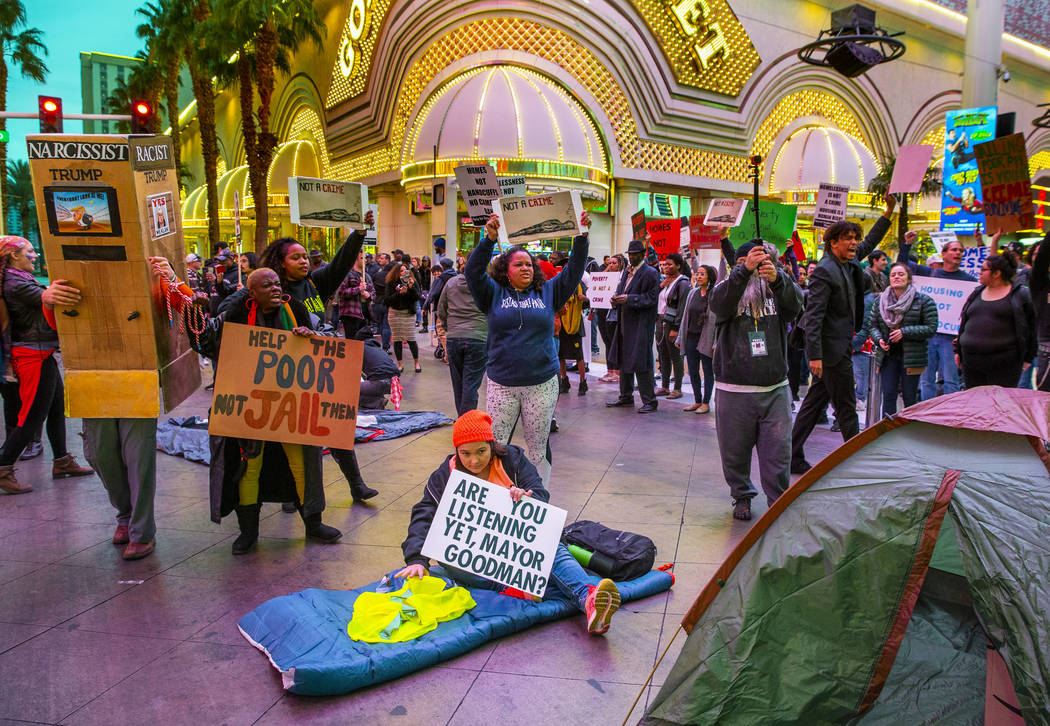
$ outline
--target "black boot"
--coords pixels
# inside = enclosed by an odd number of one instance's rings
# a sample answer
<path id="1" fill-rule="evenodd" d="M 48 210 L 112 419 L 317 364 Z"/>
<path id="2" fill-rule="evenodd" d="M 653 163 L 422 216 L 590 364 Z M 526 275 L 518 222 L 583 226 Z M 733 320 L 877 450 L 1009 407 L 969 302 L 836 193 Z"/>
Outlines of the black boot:
<path id="1" fill-rule="evenodd" d="M 257 543 L 259 527 L 259 515 L 262 504 L 236 506 L 236 511 L 240 533 L 233 543 L 231 552 L 235 555 L 247 554 L 254 549 Z"/>
<path id="2" fill-rule="evenodd" d="M 367 486 L 362 479 L 358 479 L 349 483 L 353 501 L 356 502 L 362 502 L 378 495 L 378 491 Z"/>
<path id="3" fill-rule="evenodd" d="M 321 513 L 317 513 L 310 515 L 304 515 L 300 509 L 300 513 L 304 522 L 307 537 L 318 540 L 325 543 L 334 543 L 340 539 L 342 535 L 341 531 L 336 528 L 323 524 L 321 520 Z"/>
<path id="4" fill-rule="evenodd" d="M 567 376 L 565 376 L 560 378 L 560 394 L 568 393 L 571 389 L 571 385 L 569 380 Z"/>

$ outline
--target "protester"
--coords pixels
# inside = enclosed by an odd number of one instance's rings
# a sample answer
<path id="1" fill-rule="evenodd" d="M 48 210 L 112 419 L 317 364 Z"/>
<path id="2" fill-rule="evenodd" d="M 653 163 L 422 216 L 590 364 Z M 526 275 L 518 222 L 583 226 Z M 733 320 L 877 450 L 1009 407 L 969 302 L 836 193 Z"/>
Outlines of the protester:
<path id="1" fill-rule="evenodd" d="M 311 328 L 318 331 L 324 325 L 325 301 L 331 298 L 358 258 L 365 235 L 364 229 L 351 232 L 329 264 L 318 270 L 310 270 L 306 250 L 292 238 L 282 238 L 274 241 L 264 250 L 260 258 L 260 264 L 276 272 L 283 291 L 292 298 L 304 304 L 311 315 Z M 359 502 L 375 496 L 379 493 L 364 483 L 355 453 L 351 450 L 331 449 L 331 454 L 338 464 L 350 488 L 354 501 Z M 219 308 L 224 313 L 239 308 L 243 308 L 247 300 L 247 290 L 242 290 L 228 297 Z M 369 228 L 374 222 L 373 212 L 365 212 L 364 224 Z M 295 512 L 290 507 L 286 511 Z"/>
<path id="2" fill-rule="evenodd" d="M 396 262 L 387 275 L 385 303 L 388 311 L 388 317 L 395 356 L 399 370 L 403 370 L 403 342 L 407 343 L 413 358 L 415 373 L 421 372 L 418 344 L 416 340 L 415 314 L 416 306 L 423 298 L 416 280 L 409 267 L 401 262 Z"/>
<path id="3" fill-rule="evenodd" d="M 620 390 L 618 399 L 605 403 L 607 407 L 632 406 L 635 378 L 643 404 L 638 410 L 639 414 L 657 411 L 658 404 L 655 395 L 654 364 L 652 351 L 656 327 L 659 289 L 659 273 L 646 263 L 644 241 L 632 240 L 628 246 L 629 269 L 623 271 L 615 295 L 610 299 L 613 307 L 606 319 L 615 323 L 611 349 L 615 351 L 610 357 L 615 359 L 619 377 Z"/>
<path id="4" fill-rule="evenodd" d="M 693 285 L 684 302 L 682 315 L 676 337 L 676 343 L 684 354 L 687 362 L 695 402 L 683 410 L 703 414 L 710 412 L 709 404 L 714 387 L 713 363 L 712 359 L 715 335 L 716 319 L 709 303 L 711 290 L 716 283 L 717 272 L 711 265 L 700 265 L 693 276 Z M 703 370 L 703 388 L 700 373 L 701 366 Z"/>
<path id="5" fill-rule="evenodd" d="M 864 270 L 867 280 L 867 287 L 876 293 L 882 293 L 889 285 L 889 281 L 886 273 L 886 269 L 889 259 L 885 252 L 877 249 L 868 256 L 869 263 L 868 267 Z"/>
<path id="6" fill-rule="evenodd" d="M 211 291 L 206 283 L 203 270 L 204 262 L 202 257 L 195 253 L 191 253 L 186 256 L 185 261 L 187 271 L 186 276 L 186 282 L 193 291 L 209 294 Z"/>
<path id="7" fill-rule="evenodd" d="M 742 245 L 736 252 L 735 265 L 726 278 L 710 291 L 708 304 L 716 319 L 714 354 L 716 432 L 724 477 L 732 494 L 734 519 L 751 520 L 751 501 L 758 493 L 751 479 L 752 452 L 757 450 L 761 487 L 771 505 L 790 485 L 791 414 L 787 375 L 787 327 L 802 309 L 802 292 L 776 259 L 776 248 L 759 239 Z"/>
<path id="8" fill-rule="evenodd" d="M 937 305 L 932 298 L 920 292 L 914 287 L 910 270 L 905 263 L 895 263 L 889 272 L 889 286 L 871 306 L 870 336 L 876 348 L 875 364 L 879 371 L 882 393 L 882 416 L 891 416 L 897 412 L 897 399 L 900 394 L 906 408 L 918 402 L 919 377 L 926 365 L 928 340 L 936 333 L 938 325 Z"/>
<path id="9" fill-rule="evenodd" d="M 418 332 L 425 333 L 429 327 L 429 312 L 436 304 L 429 299 L 429 294 L 432 284 L 432 271 L 431 260 L 429 256 L 423 256 L 417 268 L 417 279 L 420 285 L 420 289 L 426 298 L 421 306 L 420 331 Z"/>
<path id="10" fill-rule="evenodd" d="M 681 351 L 675 341 L 680 324 L 682 307 L 690 290 L 689 278 L 681 272 L 685 264 L 680 254 L 670 253 L 659 263 L 661 272 L 664 276 L 660 284 L 657 309 L 658 321 L 655 334 L 662 384 L 654 393 L 657 396 L 665 396 L 669 399 L 682 398 L 684 381 L 684 363 Z M 672 372 L 674 377 L 673 388 L 671 380 Z"/>
<path id="11" fill-rule="evenodd" d="M 477 408 L 478 393 L 487 365 L 488 320 L 475 303 L 464 276 L 455 274 L 443 287 L 437 305 L 435 316 L 446 334 L 445 347 L 446 357 L 449 367 L 457 416 Z"/>
<path id="12" fill-rule="evenodd" d="M 858 224 L 844 221 L 834 223 L 824 232 L 825 254 L 812 273 L 805 309 L 801 322 L 810 369 L 814 377 L 801 406 L 792 430 L 792 473 L 805 473 L 810 467 L 804 456 L 804 446 L 821 413 L 825 411 L 830 398 L 844 441 L 859 433 L 859 423 L 856 411 L 856 387 L 853 373 L 851 349 L 852 338 L 863 322 L 863 304 L 864 290 L 863 273 L 856 259 L 865 257 L 877 247 L 888 230 L 897 199 L 888 193 L 885 198 L 886 208 L 863 241 L 857 244 L 862 230 Z"/>
<path id="13" fill-rule="evenodd" d="M 960 390 L 959 370 L 955 362 L 953 343 L 954 337 L 947 333 L 936 333 L 929 341 L 926 368 L 920 378 L 921 400 L 930 400 L 938 395 L 938 374 L 943 382 L 943 394 L 949 394 Z M 941 255 L 932 255 L 927 260 L 927 265 L 917 265 L 909 260 L 909 251 L 919 235 L 909 229 L 901 246 L 897 261 L 907 263 L 913 275 L 932 277 L 939 279 L 976 282 L 973 276 L 961 270 L 960 266 L 964 253 L 964 245 L 956 239 L 942 246 Z"/>
<path id="14" fill-rule="evenodd" d="M 978 286 L 968 298 L 961 313 L 955 360 L 963 372 L 963 380 L 967 388 L 990 385 L 1015 388 L 1023 369 L 1029 366 L 1037 351 L 1035 312 L 1029 288 L 1014 281 L 1016 266 L 1011 258 L 999 254 L 989 256 L 982 265 Z"/>
<path id="15" fill-rule="evenodd" d="M 545 483 L 550 479 L 550 464 L 546 458 L 550 426 L 559 395 L 557 354 L 553 334 L 555 314 L 575 291 L 582 278 L 588 250 L 588 232 L 574 238 L 570 259 L 564 270 L 552 280 L 544 280 L 533 256 L 525 249 L 515 246 L 492 260 L 500 220 L 493 214 L 485 226 L 486 234 L 472 253 L 465 269 L 466 281 L 479 309 L 487 315 L 489 324 L 487 408 L 492 418 L 497 442 L 507 444 L 520 414 L 529 459 L 541 474 Z M 579 223 L 585 230 L 591 224 L 588 213 L 583 211 Z M 491 275 L 485 273 L 492 259 Z"/>
<path id="16" fill-rule="evenodd" d="M 615 351 L 612 345 L 616 325 L 614 321 L 608 321 L 609 309 L 596 309 L 595 314 L 597 318 L 599 332 L 605 346 L 607 373 L 599 379 L 601 383 L 619 383 L 618 364 L 615 360 Z M 604 272 L 621 272 L 626 269 L 626 259 L 621 255 L 606 257 Z"/>
<path id="17" fill-rule="evenodd" d="M 66 447 L 66 423 L 64 413 L 64 386 L 55 354 L 59 347 L 53 311 L 55 305 L 74 306 L 81 300 L 81 292 L 64 280 L 55 280 L 46 289 L 38 284 L 32 273 L 37 256 L 28 240 L 15 236 L 0 237 L 0 325 L 3 329 L 5 358 L 9 357 L 12 370 L 18 381 L 19 406 L 16 421 L 0 451 L 0 489 L 12 495 L 32 491 L 32 485 L 18 482 L 14 465 L 46 421 L 46 428 L 53 455 L 52 479 L 86 476 L 93 473 L 90 468 L 81 467 Z"/>
<path id="18" fill-rule="evenodd" d="M 310 251 L 309 258 L 311 272 L 318 271 L 327 266 L 327 264 L 324 260 L 322 250 L 314 248 Z"/>
<path id="19" fill-rule="evenodd" d="M 421 578 L 427 575 L 431 562 L 422 553 L 423 545 L 446 487 L 454 471 L 465 472 L 507 489 L 511 500 L 518 503 L 524 496 L 548 503 L 550 497 L 536 469 L 519 447 L 498 443 L 491 417 L 480 411 L 472 410 L 462 414 L 453 426 L 453 445 L 455 449 L 430 476 L 421 499 L 413 508 L 406 538 L 402 545 L 406 567 L 396 573 L 394 577 Z M 606 578 L 594 585 L 590 584 L 593 580 L 576 560 L 563 542 L 558 542 L 545 599 L 557 593 L 577 605 L 586 616 L 587 632 L 592 635 L 601 635 L 608 631 L 612 616 L 619 607 L 621 598 L 614 582 Z M 458 585 L 476 589 L 503 591 L 503 586 L 467 571 L 443 563 L 442 568 Z M 471 275 L 469 260 L 466 275 Z"/>
<path id="20" fill-rule="evenodd" d="M 335 297 L 338 303 L 339 319 L 342 325 L 345 339 L 357 339 L 357 334 L 361 329 L 370 327 L 370 309 L 375 293 L 371 279 L 360 268 L 360 256 L 335 292 Z"/>
<path id="21" fill-rule="evenodd" d="M 375 295 L 374 301 L 371 307 L 373 322 L 376 328 L 376 335 L 380 337 L 383 349 L 389 352 L 391 345 L 391 332 L 388 322 L 388 310 L 385 302 L 387 290 L 386 278 L 392 266 L 390 255 L 386 253 L 379 253 L 376 258 L 376 268 L 371 274 Z"/>
<path id="22" fill-rule="evenodd" d="M 555 327 L 557 331 L 560 386 L 560 393 L 567 393 L 572 389 L 568 376 L 566 362 L 571 361 L 575 362 L 579 378 L 578 396 L 586 395 L 588 388 L 586 377 L 586 364 L 583 346 L 584 311 L 588 302 L 581 283 L 577 287 L 575 292 L 557 313 Z"/>

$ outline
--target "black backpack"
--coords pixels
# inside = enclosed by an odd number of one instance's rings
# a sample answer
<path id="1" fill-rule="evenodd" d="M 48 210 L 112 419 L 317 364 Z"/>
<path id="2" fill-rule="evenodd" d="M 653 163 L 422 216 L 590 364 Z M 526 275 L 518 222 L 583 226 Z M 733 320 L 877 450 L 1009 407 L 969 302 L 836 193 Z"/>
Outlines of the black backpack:
<path id="1" fill-rule="evenodd" d="M 571 523 L 563 529 L 562 542 L 577 546 L 595 553 L 587 567 L 599 574 L 618 581 L 630 580 L 642 576 L 652 569 L 656 558 L 657 548 L 651 539 L 643 535 L 611 529 L 595 522 L 583 520 Z"/>

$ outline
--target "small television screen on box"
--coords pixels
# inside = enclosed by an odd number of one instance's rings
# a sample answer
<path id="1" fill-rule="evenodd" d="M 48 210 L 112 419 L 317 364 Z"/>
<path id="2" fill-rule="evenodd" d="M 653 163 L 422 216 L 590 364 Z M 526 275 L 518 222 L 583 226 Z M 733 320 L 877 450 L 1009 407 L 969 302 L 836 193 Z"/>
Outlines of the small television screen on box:
<path id="1" fill-rule="evenodd" d="M 50 232 L 56 236 L 77 236 L 108 237 L 121 235 L 121 226 L 116 191 L 110 187 L 64 187 L 50 186 L 43 189 Z"/>

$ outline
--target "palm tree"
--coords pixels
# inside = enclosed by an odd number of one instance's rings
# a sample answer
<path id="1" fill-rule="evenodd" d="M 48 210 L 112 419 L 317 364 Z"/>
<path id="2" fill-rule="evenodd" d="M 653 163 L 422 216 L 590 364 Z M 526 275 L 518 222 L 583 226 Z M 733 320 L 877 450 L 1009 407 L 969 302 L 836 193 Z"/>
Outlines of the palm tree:
<path id="1" fill-rule="evenodd" d="M 156 107 L 157 98 L 162 80 L 160 66 L 148 60 L 147 55 L 140 52 L 135 55 L 142 62 L 136 66 L 123 78 L 118 78 L 115 86 L 104 103 L 108 113 L 127 114 L 135 101 L 144 100 Z M 130 121 L 119 121 L 115 123 L 116 133 L 130 133 Z M 158 115 L 154 115 L 152 133 L 160 133 L 160 120 Z"/>
<path id="2" fill-rule="evenodd" d="M 45 81 L 48 69 L 40 55 L 47 56 L 47 49 L 41 41 L 42 33 L 39 29 L 25 27 L 27 23 L 25 9 L 21 0 L 0 0 L 0 110 L 6 110 L 7 83 L 9 75 L 8 58 L 21 73 L 24 78 L 41 83 Z M 4 201 L 5 207 L 3 211 L 6 215 L 8 188 L 7 174 L 0 174 L 0 196 Z M 6 169 L 6 144 L 0 144 L 0 169 Z M 6 120 L 0 117 L 0 130 L 6 129 Z"/>
<path id="3" fill-rule="evenodd" d="M 135 11 L 147 21 L 137 26 L 136 35 L 147 43 L 149 57 L 156 63 L 159 69 L 161 87 L 173 143 L 175 168 L 181 168 L 181 131 L 179 123 L 178 92 L 180 81 L 180 73 L 184 51 L 183 39 L 176 37 L 172 29 L 173 12 L 172 0 L 160 0 L 159 4 L 150 2 Z"/>
<path id="4" fill-rule="evenodd" d="M 241 29 L 234 39 L 237 56 L 236 79 L 239 87 L 242 127 L 251 193 L 253 198 L 255 218 L 255 248 L 260 251 L 267 243 L 268 216 L 267 175 L 278 141 L 270 127 L 271 105 L 277 71 L 288 72 L 290 67 L 289 58 L 307 38 L 321 50 L 325 28 L 310 0 L 230 0 L 221 7 L 223 27 Z M 253 105 L 257 91 L 258 106 Z"/>
<path id="5" fill-rule="evenodd" d="M 931 194 L 939 194 L 942 188 L 941 173 L 941 167 L 930 165 L 925 173 L 919 192 L 912 194 L 900 194 L 901 201 L 898 207 L 898 225 L 897 238 L 898 242 L 903 239 L 908 227 L 909 196 L 917 195 L 921 197 Z M 867 189 L 868 193 L 872 195 L 873 206 L 881 206 L 881 201 L 888 191 L 896 160 L 896 156 L 889 156 L 884 162 L 881 170 L 870 182 Z"/>
<path id="6" fill-rule="evenodd" d="M 32 179 L 28 162 L 23 160 L 16 160 L 7 164 L 7 184 L 8 194 L 5 198 L 9 208 L 14 209 L 19 219 L 22 236 L 30 240 L 36 240 L 34 247 L 39 254 L 38 271 L 42 269 L 44 264 L 42 248 L 39 244 L 39 237 L 36 218 L 34 193 Z"/>

